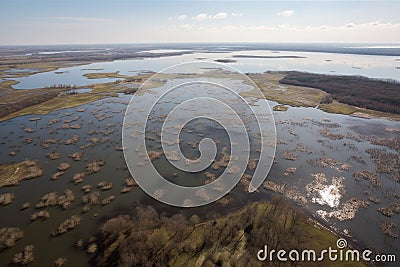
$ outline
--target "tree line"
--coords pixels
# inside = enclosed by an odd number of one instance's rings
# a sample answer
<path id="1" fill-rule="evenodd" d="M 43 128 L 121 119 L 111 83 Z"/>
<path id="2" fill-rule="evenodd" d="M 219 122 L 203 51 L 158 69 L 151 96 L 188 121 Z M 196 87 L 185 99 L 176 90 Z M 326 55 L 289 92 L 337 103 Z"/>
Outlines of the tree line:
<path id="1" fill-rule="evenodd" d="M 395 80 L 390 80 L 372 79 L 360 76 L 344 76 L 317 74 L 297 72 L 287 72 L 286 76 L 279 82 L 283 84 L 316 88 L 322 90 L 330 94 L 332 98 L 340 102 L 354 106 L 379 111 L 400 114 L 400 83 Z"/>

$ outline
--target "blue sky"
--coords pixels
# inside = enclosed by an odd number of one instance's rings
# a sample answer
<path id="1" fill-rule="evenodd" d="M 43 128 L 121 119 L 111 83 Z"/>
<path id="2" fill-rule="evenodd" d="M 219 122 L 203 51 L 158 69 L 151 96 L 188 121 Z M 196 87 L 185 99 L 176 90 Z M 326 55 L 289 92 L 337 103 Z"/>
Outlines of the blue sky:
<path id="1" fill-rule="evenodd" d="M 400 1 L 265 1 L 137 1 L 121 0 L 117 1 L 101 0 L 2 0 L 0 4 L 0 44 L 75 44 L 98 43 L 140 43 L 163 42 L 339 42 L 400 43 Z"/>

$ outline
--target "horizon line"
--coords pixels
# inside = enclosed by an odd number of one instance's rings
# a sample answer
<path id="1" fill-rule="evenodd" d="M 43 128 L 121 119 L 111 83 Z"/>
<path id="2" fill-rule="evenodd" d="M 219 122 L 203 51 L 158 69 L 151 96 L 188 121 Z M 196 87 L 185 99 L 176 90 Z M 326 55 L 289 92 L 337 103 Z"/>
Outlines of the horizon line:
<path id="1" fill-rule="evenodd" d="M 283 41 L 259 42 L 231 42 L 223 41 L 219 42 L 211 41 L 210 42 L 204 41 L 200 42 L 199 41 L 195 42 L 117 42 L 113 43 L 109 42 L 100 43 L 53 43 L 33 44 L 35 43 L 27 44 L 0 44 L 0 47 L 25 46 L 75 46 L 106 45 L 172 45 L 176 44 L 180 45 L 185 44 L 225 44 L 223 45 L 230 44 L 310 44 L 308 45 L 317 44 L 328 44 L 332 45 L 337 44 L 339 45 L 344 44 L 348 45 L 349 44 L 354 44 L 358 45 L 367 44 L 391 45 L 395 44 L 400 45 L 400 42 L 307 42 L 287 41 L 281 42 Z"/>

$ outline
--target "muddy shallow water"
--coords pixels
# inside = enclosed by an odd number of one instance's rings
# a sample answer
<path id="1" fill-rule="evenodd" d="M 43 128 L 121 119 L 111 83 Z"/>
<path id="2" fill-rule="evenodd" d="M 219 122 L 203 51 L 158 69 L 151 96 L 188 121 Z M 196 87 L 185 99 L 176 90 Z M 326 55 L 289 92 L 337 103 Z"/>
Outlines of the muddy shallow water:
<path id="1" fill-rule="evenodd" d="M 1 163 L 19 162 L 26 158 L 38 161 L 44 172 L 43 177 L 21 182 L 19 186 L 1 188 L 0 193 L 12 192 L 17 196 L 12 204 L 1 208 L 2 213 L 1 226 L 18 226 L 24 230 L 25 236 L 15 247 L 3 252 L 0 258 L 2 265 L 8 263 L 12 255 L 28 244 L 35 244 L 36 263 L 48 265 L 58 257 L 67 257 L 69 263 L 83 264 L 88 261 L 83 252 L 79 252 L 72 245 L 79 239 L 86 239 L 95 233 L 103 217 L 108 217 L 118 210 L 129 210 L 138 201 L 147 201 L 148 197 L 137 186 L 129 194 L 120 194 L 125 178 L 129 177 L 122 154 L 117 148 L 121 146 L 121 122 L 129 95 L 94 102 L 77 108 L 63 110 L 40 116 L 40 120 L 30 121 L 34 116 L 19 117 L 2 123 L 2 130 Z M 385 131 L 385 127 L 399 128 L 400 124 L 378 119 L 369 120 L 341 115 L 328 114 L 313 108 L 290 108 L 285 112 L 274 112 L 279 142 L 277 147 L 276 160 L 267 179 L 278 184 L 286 184 L 294 188 L 305 198 L 306 202 L 300 204 L 306 209 L 314 213 L 321 211 L 329 212 L 340 209 L 351 198 L 363 199 L 369 203 L 368 208 L 360 208 L 353 220 L 339 221 L 335 218 L 326 218 L 327 223 L 342 231 L 346 228 L 350 235 L 362 245 L 372 248 L 377 252 L 389 253 L 399 251 L 400 245 L 399 239 L 387 238 L 379 227 L 380 221 L 390 221 L 400 225 L 399 214 L 389 218 L 379 213 L 377 209 L 399 201 L 393 195 L 400 192 L 400 184 L 387 175 L 379 174 L 382 186 L 376 189 L 366 180 L 356 181 L 352 173 L 362 170 L 375 171 L 374 164 L 365 150 L 369 148 L 380 148 L 395 153 L 392 149 L 372 144 L 368 141 L 356 141 L 353 136 L 362 136 L 368 131 L 381 138 L 395 138 L 398 134 Z M 97 190 L 96 185 L 101 181 L 113 182 L 113 188 L 108 191 L 100 191 L 100 199 L 114 194 L 117 199 L 108 206 L 95 205 L 89 212 L 82 214 L 82 223 L 72 231 L 57 237 L 51 237 L 51 234 L 63 220 L 74 214 L 81 214 L 81 186 L 88 184 L 92 185 L 92 192 Z M 341 177 L 345 191 L 338 196 L 338 204 L 332 207 L 322 201 L 314 201 L 319 195 L 307 195 L 305 187 L 314 180 L 311 173 L 326 173 L 327 185 L 331 184 L 331 177 Z M 71 207 L 65 210 L 52 207 L 47 209 L 51 215 L 47 221 L 30 222 L 30 217 L 35 211 L 34 205 L 39 202 L 42 195 L 49 192 L 63 192 L 67 188 L 72 190 L 76 197 Z M 75 173 L 84 172 L 87 164 L 94 160 L 104 160 L 106 163 L 98 173 L 88 175 L 83 183 L 74 186 L 71 179 Z M 338 169 L 311 164 L 309 160 L 316 160 L 327 156 L 337 162 L 350 164 L 350 170 Z M 53 182 L 50 177 L 61 162 L 69 162 L 73 166 Z M 321 136 L 320 130 L 324 128 L 328 128 L 336 134 L 346 135 L 353 137 L 336 140 Z M 231 205 L 239 207 L 243 206 L 240 200 L 248 198 L 248 193 L 240 189 L 234 191 L 235 199 Z M 76 116 L 81 116 L 72 123 L 82 125 L 82 129 L 61 129 L 62 123 Z M 283 151 L 292 151 L 296 157 L 295 161 L 282 159 Z M 68 155 L 80 151 L 85 151 L 81 161 L 74 161 Z M 64 144 L 65 140 L 70 138 L 75 134 L 80 135 L 79 141 L 71 145 Z M 52 161 L 46 154 L 54 151 L 59 152 L 60 158 Z M 43 144 L 49 139 L 57 139 L 56 143 L 44 149 Z M 290 167 L 296 167 L 296 173 L 285 176 L 284 171 Z M 19 209 L 24 202 L 31 202 L 31 207 L 23 211 Z M 367 200 L 371 196 L 378 198 L 381 202 L 377 205 Z M 48 126 L 48 121 L 58 117 L 60 121 Z M 34 133 L 26 133 L 23 127 L 36 129 Z M 32 138 L 33 142 L 29 145 L 24 142 L 24 138 Z M 104 115 L 106 119 L 99 121 L 95 115 Z M 12 151 L 17 151 L 16 156 L 12 157 L 7 154 Z M 52 257 L 48 257 L 47 252 L 51 246 Z M 95 146 L 93 137 L 101 139 Z M 361 158 L 363 162 L 357 162 L 351 158 Z M 85 108 L 84 112 L 76 111 Z M 86 145 L 91 145 L 86 148 L 80 148 Z"/>

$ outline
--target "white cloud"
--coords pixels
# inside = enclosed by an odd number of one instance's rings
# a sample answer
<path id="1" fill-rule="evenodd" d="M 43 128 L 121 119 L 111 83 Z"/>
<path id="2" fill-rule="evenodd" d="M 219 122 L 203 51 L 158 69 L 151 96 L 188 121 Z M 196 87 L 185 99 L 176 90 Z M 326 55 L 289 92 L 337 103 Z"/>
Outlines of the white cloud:
<path id="1" fill-rule="evenodd" d="M 201 13 L 194 17 L 193 18 L 193 19 L 198 21 L 202 21 L 210 19 L 218 20 L 219 19 L 225 19 L 229 17 L 229 16 L 234 17 L 239 17 L 243 15 L 240 13 L 233 13 L 229 14 L 226 12 L 220 12 L 213 15 L 209 15 L 205 13 Z"/>
<path id="2" fill-rule="evenodd" d="M 214 27 L 215 26 L 204 27 L 194 24 L 188 24 L 181 28 L 184 29 L 197 30 L 216 31 L 222 30 L 241 31 L 256 31 L 261 32 L 265 31 L 286 32 L 318 32 L 322 31 L 330 33 L 339 32 L 343 33 L 352 31 L 356 30 L 360 30 L 361 32 L 372 31 L 396 30 L 400 30 L 400 23 L 392 23 L 372 22 L 367 23 L 362 23 L 360 24 L 350 23 L 339 26 L 316 25 L 300 26 L 293 26 L 286 24 L 274 25 L 276 26 L 268 25 L 229 25 Z"/>
<path id="3" fill-rule="evenodd" d="M 361 29 L 369 30 L 376 29 L 380 29 L 384 30 L 385 29 L 389 29 L 400 28 L 400 23 L 387 23 L 376 21 L 374 21 L 372 22 L 356 24 L 354 23 L 349 23 L 343 26 L 335 27 L 331 27 L 334 29 L 348 29 L 346 30 Z"/>
<path id="4" fill-rule="evenodd" d="M 182 21 L 186 20 L 187 16 L 188 15 L 183 15 L 185 14 L 177 16 L 177 20 Z"/>
<path id="5" fill-rule="evenodd" d="M 193 24 L 184 24 L 180 26 L 180 29 L 189 31 L 192 30 L 193 30 L 197 27 Z"/>
<path id="6" fill-rule="evenodd" d="M 232 12 L 231 15 L 233 17 L 240 17 L 244 15 L 240 13 L 239 13 Z"/>
<path id="7" fill-rule="evenodd" d="M 182 15 L 178 15 L 173 17 L 169 17 L 168 20 L 171 21 L 177 20 L 180 21 L 185 21 L 187 17 L 187 15 L 183 14 Z"/>
<path id="8" fill-rule="evenodd" d="M 154 35 L 159 39 L 150 39 L 154 42 L 158 41 L 203 42 L 240 42 L 244 40 L 251 42 L 343 42 L 354 43 L 358 42 L 371 43 L 400 43 L 399 35 L 397 34 L 400 30 L 400 22 L 381 22 L 371 21 L 363 23 L 355 23 L 353 28 L 347 28 L 346 25 L 352 21 L 336 25 L 325 24 L 321 22 L 321 24 L 301 25 L 292 25 L 287 23 L 277 24 L 262 24 L 258 23 L 250 24 L 237 24 L 227 19 L 222 21 L 227 22 L 225 25 L 209 23 L 199 23 L 198 21 L 190 20 L 191 24 L 181 23 L 176 23 L 176 25 L 163 25 L 158 35 Z"/>
<path id="9" fill-rule="evenodd" d="M 224 12 L 219 12 L 221 13 L 218 13 L 211 17 L 214 19 L 224 19 L 228 17 L 228 14 Z"/>
<path id="10" fill-rule="evenodd" d="M 288 17 L 293 15 L 294 11 L 292 10 L 286 10 L 282 11 L 276 14 L 279 16 L 283 16 Z"/>
<path id="11" fill-rule="evenodd" d="M 210 18 L 210 16 L 204 13 L 201 13 L 194 17 L 195 20 L 202 21 L 206 20 Z"/>

